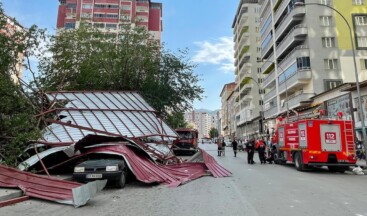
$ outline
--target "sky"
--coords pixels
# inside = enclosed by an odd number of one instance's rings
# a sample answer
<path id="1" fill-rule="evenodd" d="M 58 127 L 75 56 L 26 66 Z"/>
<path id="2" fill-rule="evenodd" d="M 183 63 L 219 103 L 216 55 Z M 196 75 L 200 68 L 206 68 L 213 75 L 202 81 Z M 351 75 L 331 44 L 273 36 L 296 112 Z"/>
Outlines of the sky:
<path id="1" fill-rule="evenodd" d="M 162 41 L 166 48 L 174 52 L 180 49 L 189 48 L 189 57 L 193 64 L 196 64 L 195 74 L 199 75 L 200 81 L 199 83 L 205 90 L 202 101 L 195 101 L 193 105 L 195 109 L 206 109 L 213 110 L 220 109 L 221 105 L 220 94 L 223 88 L 224 84 L 233 82 L 235 78 L 234 73 L 234 63 L 233 36 L 232 23 L 240 0 L 152 0 L 155 2 L 162 2 L 163 6 L 163 24 Z M 42 28 L 46 28 L 51 32 L 55 32 L 58 7 L 60 1 L 56 0 L 0 0 L 3 4 L 6 15 L 16 18 L 21 25 L 28 27 L 34 24 Z"/>

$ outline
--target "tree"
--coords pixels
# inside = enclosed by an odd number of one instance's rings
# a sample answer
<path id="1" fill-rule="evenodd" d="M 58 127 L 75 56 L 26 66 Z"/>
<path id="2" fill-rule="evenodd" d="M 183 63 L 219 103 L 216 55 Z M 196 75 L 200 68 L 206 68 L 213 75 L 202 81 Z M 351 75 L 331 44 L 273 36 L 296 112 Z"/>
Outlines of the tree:
<path id="1" fill-rule="evenodd" d="M 166 120 L 166 123 L 171 127 L 174 129 L 177 128 L 185 128 L 187 127 L 187 123 L 184 118 L 184 113 L 180 112 L 176 112 L 176 113 L 169 114 Z"/>
<path id="2" fill-rule="evenodd" d="M 196 99 L 200 100 L 203 89 L 198 85 L 199 77 L 193 73 L 195 67 L 187 58 L 187 50 L 181 50 L 178 55 L 167 50 L 156 41 L 151 39 L 149 34 L 144 28 L 122 29 L 117 33 L 102 32 L 82 24 L 79 29 L 63 31 L 59 36 L 53 38 L 49 48 L 53 56 L 42 59 L 40 68 L 43 74 L 39 81 L 44 89 L 49 90 L 130 90 L 139 91 L 145 98 L 158 112 L 162 117 L 167 117 L 169 113 L 179 113 L 191 108 L 192 102 Z"/>
<path id="3" fill-rule="evenodd" d="M 17 166 L 17 158 L 25 148 L 29 140 L 37 140 L 40 136 L 40 132 L 37 121 L 34 117 L 40 110 L 39 102 L 32 92 L 27 88 L 27 84 L 22 80 L 18 72 L 22 64 L 24 58 L 29 64 L 29 58 L 34 56 L 35 50 L 39 45 L 39 39 L 45 31 L 38 29 L 35 25 L 27 30 L 21 29 L 16 21 L 4 15 L 1 3 L 0 4 L 0 102 L 0 163 L 4 163 L 13 166 Z"/>
<path id="4" fill-rule="evenodd" d="M 213 138 L 218 137 L 218 130 L 215 128 L 211 128 L 209 132 L 210 138 Z"/>

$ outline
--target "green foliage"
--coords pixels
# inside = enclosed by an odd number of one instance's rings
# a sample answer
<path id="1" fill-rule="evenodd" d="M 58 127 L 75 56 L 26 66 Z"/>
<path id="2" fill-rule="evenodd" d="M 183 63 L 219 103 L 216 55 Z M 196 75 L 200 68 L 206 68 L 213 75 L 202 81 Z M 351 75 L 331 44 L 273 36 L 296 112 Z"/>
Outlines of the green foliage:
<path id="1" fill-rule="evenodd" d="M 2 31 L 0 34 L 0 163 L 4 163 L 13 166 L 17 166 L 17 156 L 21 154 L 29 141 L 38 139 L 40 135 L 36 120 L 34 116 L 38 111 L 38 102 L 32 95 L 23 88 L 23 83 L 19 76 L 18 68 L 21 63 L 20 58 L 23 54 L 27 58 L 32 55 L 33 48 L 37 46 L 36 34 L 38 36 L 40 32 L 36 27 L 31 27 L 28 31 L 18 30 L 14 31 L 7 23 L 7 17 L 5 17 L 0 2 L 0 28 Z M 14 19 L 13 23 L 17 24 Z"/>
<path id="2" fill-rule="evenodd" d="M 104 33 L 96 29 L 83 25 L 79 29 L 63 32 L 52 40 L 51 49 L 53 56 L 42 60 L 40 68 L 43 74 L 39 81 L 44 89 L 49 90 L 130 90 L 139 91 L 163 118 L 167 116 L 168 111 L 181 112 L 190 108 L 193 101 L 202 97 L 203 89 L 198 85 L 199 77 L 193 73 L 195 67 L 187 59 L 187 50 L 181 50 L 178 55 L 165 49 L 158 42 L 150 38 L 150 34 L 143 28 L 123 29 L 116 33 Z"/>
<path id="3" fill-rule="evenodd" d="M 167 118 L 166 117 L 166 122 L 170 127 L 174 129 L 179 128 L 185 128 L 187 127 L 187 123 L 184 118 L 184 113 L 180 112 L 176 112 L 176 113 L 169 114 Z"/>
<path id="4" fill-rule="evenodd" d="M 209 132 L 209 134 L 210 138 L 214 138 L 218 137 L 219 133 L 218 135 L 218 130 L 215 128 L 211 128 Z"/>

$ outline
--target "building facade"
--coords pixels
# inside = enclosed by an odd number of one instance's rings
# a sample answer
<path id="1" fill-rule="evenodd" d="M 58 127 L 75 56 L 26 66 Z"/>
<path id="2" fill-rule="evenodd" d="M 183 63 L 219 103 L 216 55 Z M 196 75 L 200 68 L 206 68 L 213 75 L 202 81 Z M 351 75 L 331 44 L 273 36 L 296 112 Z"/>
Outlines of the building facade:
<path id="1" fill-rule="evenodd" d="M 151 2 L 150 0 L 69 0 L 59 0 L 60 3 L 58 11 L 57 26 L 57 30 L 68 29 L 74 29 L 79 27 L 82 22 L 88 23 L 102 30 L 113 32 L 123 28 L 127 25 L 133 27 L 138 26 L 145 27 L 155 39 L 161 41 L 162 23 L 161 19 L 162 15 L 162 3 Z"/>
<path id="2" fill-rule="evenodd" d="M 260 57 L 260 40 L 259 36 L 260 14 L 260 6 L 258 0 L 241 0 L 238 7 L 232 26 L 234 35 L 235 62 L 236 90 L 238 92 L 238 96 L 236 99 L 235 119 L 236 123 L 236 136 L 241 139 L 249 136 L 257 131 L 259 132 L 262 119 L 262 114 L 261 113 L 263 106 L 261 95 L 262 91 L 261 89 L 262 77 L 260 69 L 261 64 L 257 61 Z M 259 127 L 253 131 L 254 127 Z"/>
<path id="3" fill-rule="evenodd" d="M 346 18 L 352 29 L 353 41 L 356 46 L 357 69 L 360 81 L 366 80 L 367 48 L 367 5 L 363 0 L 260 0 L 261 7 L 260 12 L 261 20 L 260 24 L 261 58 L 263 62 L 261 69 L 264 76 L 263 86 L 265 90 L 264 101 L 264 116 L 268 120 L 267 124 L 275 124 L 271 119 L 279 115 L 284 115 L 289 110 L 310 106 L 312 102 L 312 97 L 347 82 L 355 82 L 352 49 L 348 28 L 342 17 L 331 9 L 321 5 L 306 5 L 314 3 L 326 5 L 335 8 Z"/>
<path id="4" fill-rule="evenodd" d="M 233 125 L 235 125 L 235 123 L 233 119 L 233 117 L 236 113 L 234 111 L 236 107 L 235 108 L 235 103 L 238 93 L 237 95 L 236 88 L 236 84 L 237 83 L 233 82 L 231 83 L 225 84 L 222 90 L 220 95 L 221 99 L 221 103 L 222 107 L 221 108 L 221 126 L 222 132 L 221 137 L 230 138 L 231 136 L 235 131 Z"/>
<path id="5" fill-rule="evenodd" d="M 187 112 L 184 114 L 184 118 L 187 123 L 189 124 L 193 124 L 195 128 L 196 129 L 197 129 L 199 134 L 199 138 L 204 138 L 209 137 L 209 133 L 211 128 L 216 126 L 215 125 L 216 121 L 215 120 L 216 118 L 208 113 L 204 112 L 199 112 L 194 111 L 190 112 Z"/>

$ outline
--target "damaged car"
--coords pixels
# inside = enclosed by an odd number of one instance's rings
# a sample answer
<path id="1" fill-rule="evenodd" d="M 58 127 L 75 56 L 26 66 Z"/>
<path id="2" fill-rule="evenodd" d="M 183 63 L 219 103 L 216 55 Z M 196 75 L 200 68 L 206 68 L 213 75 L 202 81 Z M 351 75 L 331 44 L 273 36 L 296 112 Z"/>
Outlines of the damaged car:
<path id="1" fill-rule="evenodd" d="M 126 183 L 127 175 L 127 167 L 125 161 L 120 159 L 97 159 L 95 160 L 88 160 L 76 165 L 74 169 L 73 175 L 73 179 L 77 181 L 82 183 L 96 180 L 106 179 L 109 183 L 114 185 L 119 188 L 124 188 Z"/>

